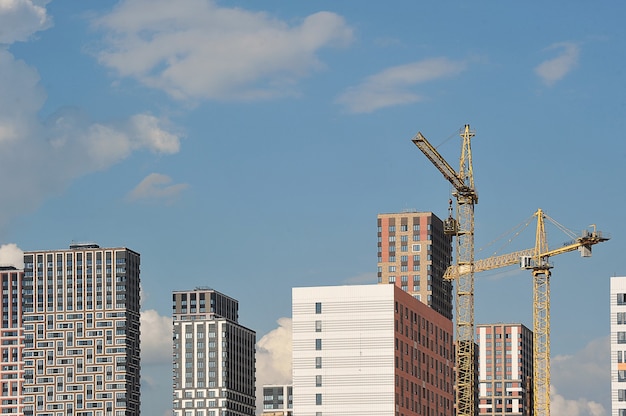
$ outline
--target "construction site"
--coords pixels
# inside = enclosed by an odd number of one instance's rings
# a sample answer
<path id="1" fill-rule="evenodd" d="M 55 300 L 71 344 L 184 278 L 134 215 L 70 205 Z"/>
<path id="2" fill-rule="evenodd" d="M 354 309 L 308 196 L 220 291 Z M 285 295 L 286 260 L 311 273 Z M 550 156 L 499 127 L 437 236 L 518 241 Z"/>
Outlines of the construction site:
<path id="1" fill-rule="evenodd" d="M 453 237 L 454 259 L 444 274 L 444 279 L 453 282 L 455 302 L 455 358 L 456 362 L 455 407 L 457 416 L 475 416 L 482 414 L 480 408 L 487 407 L 491 413 L 490 399 L 482 399 L 478 368 L 480 361 L 485 359 L 477 352 L 475 313 L 475 274 L 515 265 L 531 274 L 532 282 L 532 375 L 525 386 L 520 389 L 509 389 L 503 394 L 510 400 L 524 401 L 524 405 L 532 416 L 550 416 L 550 282 L 553 266 L 550 258 L 578 250 L 580 257 L 591 257 L 593 245 L 608 241 L 610 237 L 600 231 L 593 225 L 579 233 L 571 231 L 549 216 L 539 207 L 531 218 L 535 223 L 535 243 L 533 247 L 479 259 L 475 258 L 475 235 L 481 231 L 476 229 L 475 208 L 478 203 L 478 193 L 475 185 L 471 143 L 475 133 L 467 123 L 460 131 L 461 147 L 457 170 L 452 166 L 426 138 L 420 131 L 412 141 L 451 185 L 451 195 L 448 218 L 444 220 L 444 232 Z M 547 223 L 552 224 L 568 236 L 568 241 L 555 249 L 548 246 Z"/>

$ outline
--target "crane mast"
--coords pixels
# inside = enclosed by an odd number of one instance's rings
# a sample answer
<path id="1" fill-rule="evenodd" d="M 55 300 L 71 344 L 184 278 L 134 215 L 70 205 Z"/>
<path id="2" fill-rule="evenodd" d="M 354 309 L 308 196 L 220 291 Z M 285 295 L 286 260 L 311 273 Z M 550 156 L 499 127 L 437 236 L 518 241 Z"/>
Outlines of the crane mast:
<path id="1" fill-rule="evenodd" d="M 550 333 L 550 271 L 552 267 L 548 261 L 549 257 L 542 254 L 548 252 L 547 236 L 545 231 L 544 214 L 540 208 L 536 213 L 537 223 L 535 249 L 533 257 L 534 264 L 532 268 L 533 282 L 533 391 L 532 395 L 533 409 L 533 415 L 540 416 L 550 416 L 550 411 Z"/>
<path id="2" fill-rule="evenodd" d="M 446 232 L 456 236 L 456 270 L 463 269 L 468 273 L 457 274 L 456 295 L 456 334 L 457 346 L 456 357 L 457 377 L 456 404 L 458 416 L 474 416 L 476 412 L 476 386 L 474 361 L 475 357 L 474 316 L 474 206 L 478 201 L 478 196 L 475 190 L 473 172 L 471 146 L 471 139 L 475 134 L 466 124 L 460 135 L 462 139 L 461 154 L 458 173 L 453 169 L 420 132 L 412 141 L 455 188 L 453 195 L 456 199 L 456 220 L 449 219 L 444 227 Z"/>

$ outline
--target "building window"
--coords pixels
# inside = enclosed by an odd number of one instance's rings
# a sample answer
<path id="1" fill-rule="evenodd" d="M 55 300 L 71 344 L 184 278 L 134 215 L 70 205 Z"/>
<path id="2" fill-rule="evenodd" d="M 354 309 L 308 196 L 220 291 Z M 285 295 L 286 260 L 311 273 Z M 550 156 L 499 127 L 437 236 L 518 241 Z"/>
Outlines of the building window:
<path id="1" fill-rule="evenodd" d="M 396 270 L 396 266 L 388 266 L 388 272 L 395 272 Z"/>
<path id="2" fill-rule="evenodd" d="M 617 332 L 617 343 L 620 344 L 626 344 L 626 332 L 622 331 L 618 331 L 620 332 Z"/>
<path id="3" fill-rule="evenodd" d="M 316 377 L 316 387 L 321 387 L 322 385 L 322 375 L 318 375 L 314 376 Z"/>
<path id="4" fill-rule="evenodd" d="M 321 350 L 322 348 L 322 340 L 318 338 L 318 339 L 315 340 L 315 349 L 317 350 Z"/>
<path id="5" fill-rule="evenodd" d="M 626 293 L 618 293 L 617 296 L 617 304 L 620 305 L 625 305 L 626 303 Z"/>
<path id="6" fill-rule="evenodd" d="M 315 323 L 315 331 L 317 332 L 321 332 L 322 328 L 322 321 L 320 320 L 316 320 Z"/>
<path id="7" fill-rule="evenodd" d="M 408 231 L 408 225 L 406 224 L 402 224 L 400 227 L 401 232 L 404 232 Z"/>
<path id="8" fill-rule="evenodd" d="M 395 232 L 395 227 L 396 226 L 392 225 L 388 227 L 388 231 L 391 232 Z"/>
<path id="9" fill-rule="evenodd" d="M 315 357 L 315 368 L 320 369 L 318 368 L 322 368 L 322 357 Z"/>
<path id="10" fill-rule="evenodd" d="M 413 244 L 412 247 L 412 251 L 415 252 L 420 252 L 421 250 L 421 245 L 419 244 Z"/>
<path id="11" fill-rule="evenodd" d="M 315 305 L 315 313 L 317 314 L 321 314 L 322 310 L 322 306 L 321 302 L 316 302 Z"/>
<path id="12" fill-rule="evenodd" d="M 626 312 L 617 312 L 617 324 L 626 324 Z"/>
<path id="13" fill-rule="evenodd" d="M 618 401 L 626 401 L 626 389 L 618 389 Z"/>
<path id="14" fill-rule="evenodd" d="M 316 405 L 322 405 L 322 395 L 323 394 L 320 393 L 316 394 Z"/>
<path id="15" fill-rule="evenodd" d="M 618 380 L 619 382 L 623 382 L 626 381 L 626 370 L 618 370 Z"/>

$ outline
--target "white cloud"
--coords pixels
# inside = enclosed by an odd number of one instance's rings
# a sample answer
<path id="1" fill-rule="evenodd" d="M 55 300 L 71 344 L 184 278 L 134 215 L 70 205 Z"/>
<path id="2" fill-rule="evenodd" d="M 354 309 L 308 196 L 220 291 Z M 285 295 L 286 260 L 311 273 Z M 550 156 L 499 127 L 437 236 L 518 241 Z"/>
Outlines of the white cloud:
<path id="1" fill-rule="evenodd" d="M 156 173 L 151 173 L 138 184 L 129 194 L 129 198 L 133 200 L 144 199 L 165 199 L 170 200 L 178 196 L 182 191 L 188 187 L 188 184 L 172 184 L 172 179 L 167 175 Z"/>
<path id="2" fill-rule="evenodd" d="M 578 63 L 580 53 L 580 49 L 577 44 L 569 42 L 563 42 L 551 45 L 547 50 L 559 50 L 560 52 L 557 56 L 542 63 L 535 68 L 535 72 L 542 80 L 546 85 L 550 86 L 565 77 Z"/>
<path id="3" fill-rule="evenodd" d="M 291 94 L 294 82 L 323 66 L 317 56 L 320 49 L 330 46 L 344 46 L 352 41 L 353 33 L 342 17 L 330 12 L 318 12 L 307 17 L 298 25 L 289 25 L 265 13 L 248 11 L 238 8 L 223 8 L 208 0 L 188 0 L 182 8 L 178 3 L 165 0 L 124 0 L 110 13 L 94 21 L 94 26 L 107 32 L 105 47 L 96 55 L 102 64 L 115 70 L 120 76 L 133 78 L 150 87 L 161 89 L 177 99 L 186 100 L 211 99 L 260 99 Z"/>
<path id="4" fill-rule="evenodd" d="M 141 347 L 141 359 L 142 365 L 149 364 L 162 364 L 171 363 L 172 355 L 172 318 L 160 315 L 156 310 L 146 310 L 141 312 L 140 319 L 141 333 L 140 337 Z"/>
<path id="5" fill-rule="evenodd" d="M 553 416 L 607 416 L 607 413 L 604 407 L 600 403 L 583 398 L 573 399 L 567 399 L 558 393 L 553 386 L 550 393 L 550 414 Z M 579 374 L 579 383 L 581 380 Z"/>
<path id="6" fill-rule="evenodd" d="M 369 113 L 382 108 L 398 105 L 404 105 L 420 101 L 424 98 L 412 90 L 413 86 L 445 77 L 450 77 L 458 74 L 466 69 L 468 63 L 461 61 L 455 61 L 444 58 L 432 58 L 399 66 L 388 68 L 377 74 L 370 76 L 357 86 L 349 88 L 337 98 L 336 102 L 346 107 L 347 110 L 353 113 Z"/>
<path id="7" fill-rule="evenodd" d="M 585 415 L 596 416 L 604 415 L 604 409 L 610 409 L 610 353 L 610 341 L 608 336 L 590 341 L 583 349 L 570 355 L 557 355 L 551 358 L 551 386 L 558 388 L 558 393 L 552 392 L 557 397 L 551 401 L 556 409 L 564 409 L 561 413 L 551 412 L 555 416 Z M 573 408 L 578 409 L 578 413 L 566 413 Z M 584 379 L 581 383 L 580 374 L 584 374 Z"/>
<path id="8" fill-rule="evenodd" d="M 42 200 L 59 192 L 73 180 L 94 171 L 106 169 L 128 157 L 134 152 L 145 151 L 162 154 L 178 153 L 180 146 L 180 134 L 173 131 L 167 120 L 148 114 L 136 114 L 127 119 L 108 122 L 94 122 L 78 110 L 65 108 L 58 111 L 45 122 L 40 121 L 39 114 L 46 100 L 46 93 L 40 84 L 40 78 L 36 69 L 17 59 L 5 48 L 0 47 L 0 127 L 0 177 L 5 178 L 0 184 L 0 193 L 12 196 L 5 199 L 0 215 L 0 228 L 12 218 L 37 208 Z M 0 0 L 0 43 L 10 44 L 16 41 L 27 40 L 37 31 L 46 29 L 52 24 L 45 8 L 48 0 Z"/>
<path id="9" fill-rule="evenodd" d="M 9 52 L 0 49 L 0 72 L 4 75 L 0 80 L 0 176 L 13 179 L 0 182 L 0 194 L 14 196 L 6 199 L 0 212 L 0 227 L 15 215 L 22 214 L 37 207 L 43 199 L 60 191 L 71 181 L 90 172 L 106 169 L 128 157 L 134 152 L 145 150 L 157 153 L 171 154 L 179 151 L 180 137 L 171 131 L 167 121 L 149 114 L 137 114 L 124 121 L 105 123 L 94 122 L 76 109 L 61 109 L 42 124 L 37 115 L 45 101 L 45 92 L 40 88 L 38 72 L 24 62 L 16 60 Z"/>
<path id="10" fill-rule="evenodd" d="M 0 0 L 0 44 L 10 44 L 19 41 L 27 41 L 35 32 L 49 28 L 52 24 L 52 19 L 47 14 L 45 6 L 49 1 L 15 0 Z"/>
<path id="11" fill-rule="evenodd" d="M 24 269 L 23 255 L 23 251 L 15 244 L 11 243 L 9 244 L 4 244 L 0 246 L 0 266 L 13 266 L 19 269 Z"/>
<path id="12" fill-rule="evenodd" d="M 283 385 L 284 384 L 291 384 L 292 380 L 292 322 L 291 318 L 283 317 L 277 321 L 279 326 L 261 338 L 257 343 L 256 362 L 257 396 L 257 409 L 262 409 L 262 389 L 264 385 L 273 384 Z"/>

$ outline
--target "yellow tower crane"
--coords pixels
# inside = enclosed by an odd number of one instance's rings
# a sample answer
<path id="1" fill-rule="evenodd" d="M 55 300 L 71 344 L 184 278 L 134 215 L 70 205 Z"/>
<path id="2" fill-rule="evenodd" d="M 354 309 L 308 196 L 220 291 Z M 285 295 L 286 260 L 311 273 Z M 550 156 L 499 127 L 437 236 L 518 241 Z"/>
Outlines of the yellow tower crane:
<path id="1" fill-rule="evenodd" d="M 471 147 L 471 138 L 475 135 L 467 124 L 461 132 L 462 143 L 461 154 L 458 173 L 454 170 L 419 131 L 412 141 L 455 188 L 453 195 L 456 199 L 456 219 L 450 218 L 444 222 L 444 232 L 456 236 L 456 270 L 463 269 L 468 273 L 458 274 L 456 281 L 456 335 L 457 345 L 456 356 L 457 378 L 456 400 L 457 416 L 475 416 L 476 410 L 475 367 L 474 369 L 475 351 L 474 326 L 474 206 L 478 201 L 478 196 L 474 186 Z"/>
<path id="2" fill-rule="evenodd" d="M 518 264 L 522 268 L 533 271 L 533 373 L 532 388 L 533 416 L 550 416 L 549 388 L 550 384 L 550 270 L 553 266 L 549 262 L 550 257 L 572 251 L 578 250 L 582 257 L 590 257 L 592 253 L 592 246 L 610 239 L 597 230 L 594 224 L 592 230 L 585 230 L 580 236 L 576 236 L 553 219 L 548 216 L 540 208 L 534 215 L 537 219 L 535 248 L 533 248 L 475 261 L 473 269 L 462 265 L 458 266 L 454 265 L 449 267 L 444 274 L 444 278 L 450 280 L 459 280 L 461 276 Z M 546 218 L 573 238 L 571 242 L 555 249 L 549 250 L 545 225 Z"/>

